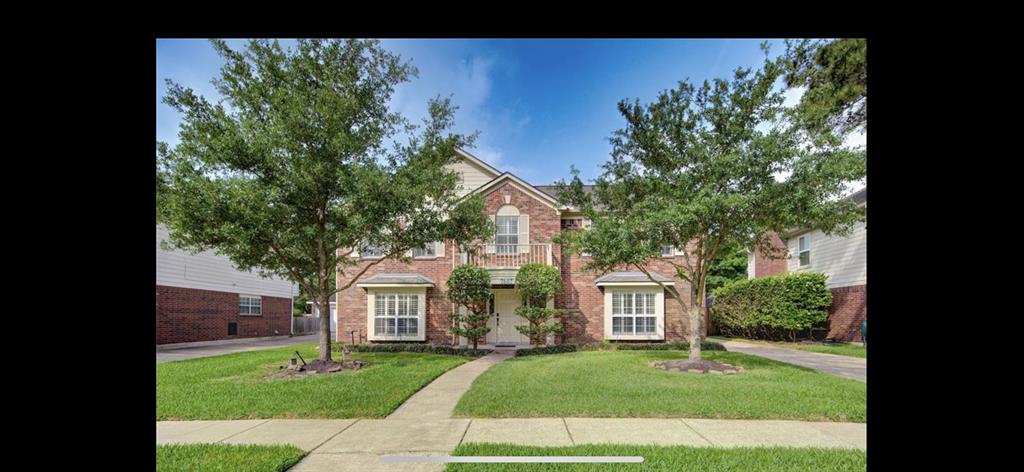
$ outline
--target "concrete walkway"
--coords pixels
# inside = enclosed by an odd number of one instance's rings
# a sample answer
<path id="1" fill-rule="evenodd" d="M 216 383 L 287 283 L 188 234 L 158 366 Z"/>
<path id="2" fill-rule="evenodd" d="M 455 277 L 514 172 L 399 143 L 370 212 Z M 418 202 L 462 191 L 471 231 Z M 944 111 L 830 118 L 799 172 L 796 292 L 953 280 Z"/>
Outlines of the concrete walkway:
<path id="1" fill-rule="evenodd" d="M 451 418 L 455 407 L 461 397 L 470 387 L 473 381 L 481 374 L 495 364 L 503 361 L 514 355 L 514 350 L 510 349 L 506 350 L 495 349 L 493 353 L 457 367 L 443 374 L 411 397 L 390 415 L 386 419 L 405 419 L 422 421 Z"/>
<path id="2" fill-rule="evenodd" d="M 839 376 L 866 382 L 867 361 L 863 358 L 805 351 L 736 341 L 732 340 L 713 339 L 722 344 L 730 351 L 759 356 L 778 361 L 797 365 Z"/>
<path id="3" fill-rule="evenodd" d="M 461 443 L 483 442 L 543 446 L 564 446 L 601 443 L 675 445 L 702 447 L 742 447 L 765 446 L 843 448 L 866 450 L 866 423 L 848 423 L 771 420 L 739 420 L 648 418 L 639 419 L 591 418 L 459 419 L 388 419 L 189 421 L 173 421 L 157 422 L 157 443 L 292 444 L 310 453 L 292 471 L 361 470 L 443 470 L 443 464 L 380 464 L 379 457 L 386 455 L 448 455 Z"/>
<path id="4" fill-rule="evenodd" d="M 314 344 L 318 342 L 319 335 L 306 335 L 293 337 L 283 336 L 268 338 L 257 338 L 206 342 L 173 344 L 156 346 L 156 362 L 158 363 L 228 354 L 238 352 L 252 351 L 284 346 L 307 343 Z"/>

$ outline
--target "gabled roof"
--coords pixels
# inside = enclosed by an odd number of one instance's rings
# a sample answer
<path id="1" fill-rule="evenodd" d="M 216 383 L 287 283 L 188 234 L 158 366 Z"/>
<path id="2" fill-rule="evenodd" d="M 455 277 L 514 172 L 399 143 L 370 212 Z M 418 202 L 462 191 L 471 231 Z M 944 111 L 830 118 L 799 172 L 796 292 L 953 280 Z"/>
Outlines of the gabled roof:
<path id="1" fill-rule="evenodd" d="M 503 173 L 484 161 L 474 156 L 462 149 L 456 147 L 456 152 L 470 162 L 489 171 L 496 176 Z"/>
<path id="2" fill-rule="evenodd" d="M 500 184 L 507 181 L 511 181 L 527 193 L 546 204 L 557 211 L 560 209 L 558 200 L 549 194 L 528 183 L 520 178 L 509 172 L 504 172 L 490 181 L 473 190 L 470 194 L 480 193 L 481 194 L 488 194 Z"/>

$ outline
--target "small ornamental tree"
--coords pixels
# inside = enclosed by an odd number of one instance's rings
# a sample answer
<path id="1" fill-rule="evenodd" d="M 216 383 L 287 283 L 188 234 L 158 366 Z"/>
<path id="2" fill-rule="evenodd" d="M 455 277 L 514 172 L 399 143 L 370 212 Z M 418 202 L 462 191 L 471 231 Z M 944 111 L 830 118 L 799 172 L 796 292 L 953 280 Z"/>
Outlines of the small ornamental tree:
<path id="1" fill-rule="evenodd" d="M 455 335 L 468 338 L 472 343 L 473 349 L 477 349 L 479 337 L 487 334 L 491 329 L 486 327 L 486 323 L 490 316 L 488 305 L 491 293 L 490 286 L 491 280 L 488 271 L 480 267 L 469 265 L 463 265 L 454 269 L 447 282 L 447 298 L 457 307 L 463 306 L 467 308 L 467 314 L 461 314 L 456 311 L 451 314 L 454 324 L 449 330 Z"/>
<path id="2" fill-rule="evenodd" d="M 561 333 L 564 325 L 560 322 L 549 324 L 550 320 L 560 314 L 559 310 L 547 307 L 548 302 L 561 291 L 562 287 L 560 271 L 554 266 L 533 263 L 521 266 L 518 271 L 516 279 L 516 288 L 520 295 L 523 304 L 516 309 L 516 314 L 527 320 L 529 324 L 515 327 L 519 332 L 529 337 L 531 345 L 539 346 L 545 344 L 546 338 L 549 333 Z"/>

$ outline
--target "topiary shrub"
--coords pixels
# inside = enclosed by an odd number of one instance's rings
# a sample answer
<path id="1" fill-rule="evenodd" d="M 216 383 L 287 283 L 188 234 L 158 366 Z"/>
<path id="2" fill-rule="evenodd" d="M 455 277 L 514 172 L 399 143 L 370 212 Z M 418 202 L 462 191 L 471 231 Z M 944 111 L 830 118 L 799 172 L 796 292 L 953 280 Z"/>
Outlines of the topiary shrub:
<path id="1" fill-rule="evenodd" d="M 561 273 L 556 267 L 544 264 L 530 263 L 521 266 L 518 270 L 515 285 L 523 303 L 515 312 L 528 321 L 528 325 L 515 327 L 519 332 L 527 336 L 533 346 L 542 346 L 546 341 L 547 335 L 551 333 L 561 333 L 564 325 L 560 322 L 550 324 L 549 321 L 559 315 L 561 310 L 546 307 L 549 301 L 553 299 L 562 289 Z"/>
<path id="2" fill-rule="evenodd" d="M 461 265 L 453 270 L 447 282 L 447 297 L 456 307 L 463 306 L 467 308 L 467 314 L 455 312 L 450 315 L 455 324 L 449 330 L 457 336 L 465 337 L 472 343 L 473 349 L 477 349 L 479 337 L 486 335 L 490 330 L 485 324 L 491 315 L 488 311 L 488 305 L 491 294 L 491 278 L 489 272 L 483 268 L 471 265 Z"/>
<path id="3" fill-rule="evenodd" d="M 732 282 L 714 291 L 714 305 L 711 318 L 721 334 L 756 339 L 780 340 L 785 338 L 795 342 L 798 333 L 807 332 L 827 321 L 827 311 L 832 302 L 832 296 L 826 285 L 826 275 L 818 273 L 793 273 Z"/>

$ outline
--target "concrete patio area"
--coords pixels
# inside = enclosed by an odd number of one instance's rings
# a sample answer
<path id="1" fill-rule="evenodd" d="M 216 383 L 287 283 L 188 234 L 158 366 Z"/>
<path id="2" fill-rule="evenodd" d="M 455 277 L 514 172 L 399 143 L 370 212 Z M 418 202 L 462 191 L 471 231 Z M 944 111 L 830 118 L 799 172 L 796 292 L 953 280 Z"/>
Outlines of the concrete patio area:
<path id="1" fill-rule="evenodd" d="M 768 420 L 665 419 L 661 418 L 537 418 L 515 419 L 388 419 L 189 421 L 157 421 L 157 443 L 292 444 L 310 453 L 292 471 L 343 470 L 443 470 L 443 464 L 380 464 L 379 457 L 386 455 L 448 455 L 461 443 L 494 442 L 540 446 L 565 446 L 600 443 L 673 445 L 703 447 L 736 447 L 761 446 L 816 447 L 866 450 L 866 423 L 846 423 Z"/>

